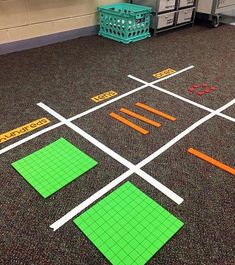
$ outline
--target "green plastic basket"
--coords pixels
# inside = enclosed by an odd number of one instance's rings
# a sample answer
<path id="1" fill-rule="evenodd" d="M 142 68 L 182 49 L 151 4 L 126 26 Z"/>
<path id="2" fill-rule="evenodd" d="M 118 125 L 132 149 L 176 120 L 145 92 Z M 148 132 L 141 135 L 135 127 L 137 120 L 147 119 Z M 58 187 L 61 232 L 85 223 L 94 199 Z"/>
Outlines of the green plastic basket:
<path id="1" fill-rule="evenodd" d="M 115 4 L 100 6 L 98 9 L 100 13 L 100 28 L 99 35 L 115 40 L 126 44 L 144 39 L 150 36 L 149 30 L 150 26 L 150 17 L 152 8 L 138 5 L 124 3 Z"/>

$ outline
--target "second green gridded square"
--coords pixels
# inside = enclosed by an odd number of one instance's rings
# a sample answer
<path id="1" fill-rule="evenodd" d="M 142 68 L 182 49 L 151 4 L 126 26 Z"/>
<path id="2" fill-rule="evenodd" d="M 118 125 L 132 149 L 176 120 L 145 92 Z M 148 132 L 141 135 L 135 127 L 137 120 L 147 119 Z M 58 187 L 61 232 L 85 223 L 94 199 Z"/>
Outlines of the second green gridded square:
<path id="1" fill-rule="evenodd" d="M 182 222 L 154 201 L 132 184 L 127 182 L 110 194 L 89 209 L 74 220 L 77 226 L 93 243 L 113 265 L 144 265 L 183 225 Z"/>
<path id="2" fill-rule="evenodd" d="M 44 197 L 45 199 L 60 189 L 92 168 L 97 165 L 97 162 L 66 140 L 63 138 L 61 138 L 56 141 L 41 149 L 11 164 L 40 194 Z"/>

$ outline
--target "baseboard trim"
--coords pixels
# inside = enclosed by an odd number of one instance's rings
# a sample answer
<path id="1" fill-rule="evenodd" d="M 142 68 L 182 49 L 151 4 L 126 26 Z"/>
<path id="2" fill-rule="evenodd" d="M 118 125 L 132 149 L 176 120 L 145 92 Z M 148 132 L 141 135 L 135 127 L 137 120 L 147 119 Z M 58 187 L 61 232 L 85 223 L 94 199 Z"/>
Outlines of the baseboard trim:
<path id="1" fill-rule="evenodd" d="M 7 43 L 0 44 L 0 55 L 15 52 L 43 46 L 68 40 L 74 39 L 79 37 L 86 36 L 96 35 L 98 32 L 99 25 L 95 25 L 95 26 L 86 27 L 84 28 L 66 31 L 64 32 L 56 33 L 44 36 L 37 37 L 29 39 L 23 40 Z"/>

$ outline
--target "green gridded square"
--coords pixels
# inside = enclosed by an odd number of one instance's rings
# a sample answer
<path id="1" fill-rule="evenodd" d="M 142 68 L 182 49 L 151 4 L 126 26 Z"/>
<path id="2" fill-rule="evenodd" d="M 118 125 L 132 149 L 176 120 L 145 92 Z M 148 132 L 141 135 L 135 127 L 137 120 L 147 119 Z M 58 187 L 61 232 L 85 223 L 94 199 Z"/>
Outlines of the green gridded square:
<path id="1" fill-rule="evenodd" d="M 74 220 L 77 226 L 93 243 L 113 265 L 130 265 L 134 264 L 139 265 L 145 264 L 183 225 L 183 223 L 128 181 Z"/>
<path id="2" fill-rule="evenodd" d="M 69 142 L 63 138 L 60 139 L 37 151 L 11 164 L 44 198 L 48 197 L 60 189 L 92 168 L 97 165 L 97 162 L 91 158 Z"/>

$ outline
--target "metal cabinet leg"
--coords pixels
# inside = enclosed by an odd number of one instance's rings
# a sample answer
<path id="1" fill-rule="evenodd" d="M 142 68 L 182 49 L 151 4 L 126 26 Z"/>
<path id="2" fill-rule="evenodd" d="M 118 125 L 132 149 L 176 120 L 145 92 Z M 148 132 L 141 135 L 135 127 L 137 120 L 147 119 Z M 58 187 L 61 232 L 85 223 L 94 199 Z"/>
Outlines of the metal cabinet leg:
<path id="1" fill-rule="evenodd" d="M 219 26 L 220 22 L 220 16 L 218 13 L 217 15 L 213 15 L 212 18 L 212 25 L 215 29 L 216 28 Z"/>

